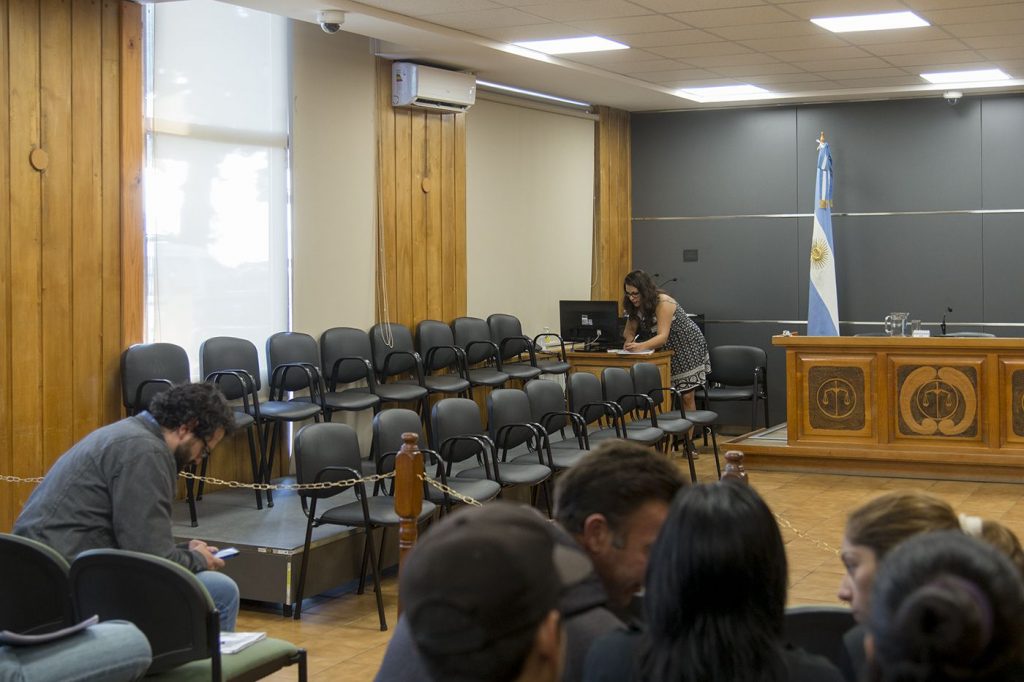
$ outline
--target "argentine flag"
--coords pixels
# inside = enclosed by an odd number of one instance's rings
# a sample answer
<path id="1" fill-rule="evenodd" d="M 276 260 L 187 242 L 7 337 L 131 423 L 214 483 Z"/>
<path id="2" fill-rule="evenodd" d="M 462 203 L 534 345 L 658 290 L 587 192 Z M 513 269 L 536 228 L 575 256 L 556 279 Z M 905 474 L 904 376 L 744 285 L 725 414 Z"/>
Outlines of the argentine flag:
<path id="1" fill-rule="evenodd" d="M 819 141 L 816 175 L 814 220 L 810 254 L 810 279 L 808 305 L 808 325 L 807 334 L 811 336 L 839 336 L 838 302 L 837 298 L 834 243 L 831 222 L 832 194 L 832 162 L 829 145 L 823 141 Z"/>

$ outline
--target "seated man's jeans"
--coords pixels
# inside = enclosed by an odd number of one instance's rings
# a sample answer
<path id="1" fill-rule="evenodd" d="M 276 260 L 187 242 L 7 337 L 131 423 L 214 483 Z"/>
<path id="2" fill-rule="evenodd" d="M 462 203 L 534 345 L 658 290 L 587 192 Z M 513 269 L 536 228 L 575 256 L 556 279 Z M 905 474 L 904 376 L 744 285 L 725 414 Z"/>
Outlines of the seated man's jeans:
<path id="1" fill-rule="evenodd" d="M 220 626 L 222 632 L 230 632 L 235 630 L 237 616 L 239 608 L 239 588 L 232 578 L 216 571 L 199 571 L 196 576 L 208 591 L 220 615 Z"/>

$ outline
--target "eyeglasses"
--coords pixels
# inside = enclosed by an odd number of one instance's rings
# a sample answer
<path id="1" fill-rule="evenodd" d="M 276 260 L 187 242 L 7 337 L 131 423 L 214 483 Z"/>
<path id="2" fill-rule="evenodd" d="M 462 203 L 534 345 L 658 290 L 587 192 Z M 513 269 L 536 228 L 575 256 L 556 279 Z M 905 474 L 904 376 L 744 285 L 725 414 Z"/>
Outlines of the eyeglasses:
<path id="1" fill-rule="evenodd" d="M 633 291 L 631 292 L 627 290 L 625 290 L 625 295 L 629 298 L 637 298 L 641 295 L 639 291 Z"/>
<path id="2" fill-rule="evenodd" d="M 201 458 L 208 458 L 211 452 L 210 447 L 206 439 L 200 439 L 202 443 Z"/>

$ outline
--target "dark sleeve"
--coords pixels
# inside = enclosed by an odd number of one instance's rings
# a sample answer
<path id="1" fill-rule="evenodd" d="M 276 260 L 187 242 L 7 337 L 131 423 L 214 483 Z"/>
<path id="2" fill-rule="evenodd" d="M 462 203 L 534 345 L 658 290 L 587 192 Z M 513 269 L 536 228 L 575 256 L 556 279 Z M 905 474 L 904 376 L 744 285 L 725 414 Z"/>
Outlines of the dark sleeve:
<path id="1" fill-rule="evenodd" d="M 799 648 L 788 648 L 782 652 L 788 671 L 788 682 L 844 682 L 844 678 L 837 668 L 827 659 L 821 656 L 808 653 Z"/>
<path id="2" fill-rule="evenodd" d="M 844 634 L 843 642 L 838 663 L 839 668 L 846 682 L 857 682 L 860 678 L 866 666 L 866 655 L 864 649 L 865 627 L 857 625 Z"/>
<path id="3" fill-rule="evenodd" d="M 384 658 L 375 678 L 375 682 L 429 682 L 431 679 L 412 638 L 406 619 L 400 617 L 386 649 Z"/>
<path id="4" fill-rule="evenodd" d="M 640 679 L 635 672 L 641 635 L 637 630 L 612 632 L 595 640 L 589 650 L 585 660 L 582 682 L 623 682 Z"/>
<path id="5" fill-rule="evenodd" d="M 156 555 L 178 563 L 194 572 L 206 569 L 205 559 L 198 553 L 177 547 L 173 540 L 171 513 L 175 479 L 174 473 L 167 460 L 167 454 L 147 442 L 133 439 L 112 447 L 120 447 L 127 450 L 118 454 L 119 467 L 113 474 L 110 484 L 113 534 L 118 548 Z"/>

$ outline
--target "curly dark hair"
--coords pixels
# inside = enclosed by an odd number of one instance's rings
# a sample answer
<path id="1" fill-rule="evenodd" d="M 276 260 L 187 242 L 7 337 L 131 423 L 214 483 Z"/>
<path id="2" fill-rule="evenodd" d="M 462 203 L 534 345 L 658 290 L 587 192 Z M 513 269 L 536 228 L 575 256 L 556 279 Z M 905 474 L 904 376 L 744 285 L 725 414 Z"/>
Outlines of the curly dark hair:
<path id="1" fill-rule="evenodd" d="M 639 321 L 643 320 L 646 325 L 650 325 L 655 313 L 661 291 L 657 287 L 653 279 L 644 270 L 634 270 L 625 276 L 623 286 L 623 307 L 629 318 Z M 639 305 L 634 305 L 625 291 L 626 285 L 635 287 L 640 292 Z"/>
<path id="2" fill-rule="evenodd" d="M 185 383 L 176 385 L 154 397 L 149 406 L 148 410 L 161 427 L 173 430 L 187 425 L 195 436 L 205 441 L 211 438 L 218 429 L 223 429 L 226 436 L 234 429 L 234 413 L 217 387 L 208 383 Z"/>

